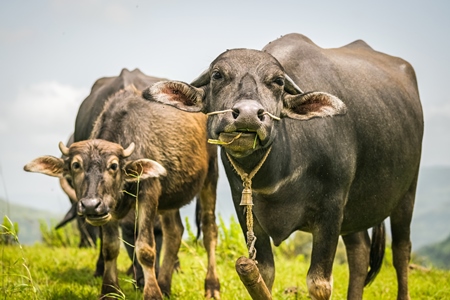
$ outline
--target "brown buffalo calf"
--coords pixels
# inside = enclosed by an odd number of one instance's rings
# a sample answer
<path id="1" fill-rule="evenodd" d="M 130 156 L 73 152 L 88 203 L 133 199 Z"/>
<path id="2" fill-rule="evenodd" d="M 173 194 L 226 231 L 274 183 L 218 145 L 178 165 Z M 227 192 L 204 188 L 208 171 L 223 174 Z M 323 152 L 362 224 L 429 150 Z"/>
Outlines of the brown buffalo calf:
<path id="1" fill-rule="evenodd" d="M 120 247 L 118 221 L 137 205 L 138 217 L 138 236 L 136 242 L 137 257 L 143 269 L 145 278 L 144 299 L 162 299 L 163 294 L 170 294 L 171 282 L 174 265 L 181 242 L 183 227 L 178 211 L 180 207 L 188 203 L 199 193 L 202 207 L 202 221 L 205 247 L 208 253 L 208 270 L 205 281 L 206 297 L 219 298 L 219 283 L 216 271 L 214 252 L 217 238 L 217 229 L 214 212 L 218 172 L 216 148 L 207 144 L 206 133 L 206 117 L 201 114 L 192 114 L 183 112 L 171 107 L 143 100 L 140 93 L 133 89 L 126 89 L 116 94 L 107 101 L 93 128 L 91 139 L 74 143 L 68 148 L 60 142 L 60 148 L 66 159 L 49 156 L 39 157 L 25 166 L 25 171 L 38 172 L 53 176 L 70 178 L 79 200 L 77 210 L 78 214 L 83 215 L 90 224 L 103 227 L 103 252 L 105 263 L 102 288 L 102 296 L 117 292 L 118 284 L 116 261 Z M 154 267 L 156 258 L 155 241 L 153 231 L 154 221 L 159 211 L 162 217 L 164 259 L 157 280 Z"/>

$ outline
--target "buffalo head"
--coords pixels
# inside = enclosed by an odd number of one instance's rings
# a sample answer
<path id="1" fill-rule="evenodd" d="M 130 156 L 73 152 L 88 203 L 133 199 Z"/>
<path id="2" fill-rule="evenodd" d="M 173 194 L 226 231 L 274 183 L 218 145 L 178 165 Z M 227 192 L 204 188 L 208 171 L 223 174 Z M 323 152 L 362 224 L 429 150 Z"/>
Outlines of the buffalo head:
<path id="1" fill-rule="evenodd" d="M 128 205 L 122 203 L 121 204 L 125 183 L 157 177 L 167 174 L 165 168 L 155 161 L 147 159 L 128 160 L 135 146 L 132 142 L 125 150 L 118 144 L 98 139 L 77 142 L 72 144 L 68 149 L 63 143 L 59 144 L 60 150 L 66 157 L 65 159 L 49 156 L 43 156 L 33 160 L 24 167 L 25 171 L 41 173 L 51 176 L 70 179 L 75 190 L 78 201 L 77 208 L 77 213 L 86 217 L 87 222 L 95 226 L 102 226 L 111 219 L 116 217 L 117 209 Z"/>
<path id="2" fill-rule="evenodd" d="M 304 93 L 285 72 L 283 66 L 269 53 L 255 50 L 243 49 L 236 49 L 224 52 L 211 63 L 210 67 L 189 85 L 183 82 L 171 81 L 160 82 L 145 90 L 143 94 L 144 98 L 174 106 L 182 110 L 193 112 L 201 111 L 209 115 L 208 124 L 209 136 L 223 146 L 228 153 L 236 157 L 244 157 L 259 149 L 268 147 L 274 140 L 278 124 L 283 117 L 301 120 L 308 120 L 315 117 L 323 117 L 346 113 L 346 106 L 341 100 L 334 96 L 323 92 L 312 92 Z"/>

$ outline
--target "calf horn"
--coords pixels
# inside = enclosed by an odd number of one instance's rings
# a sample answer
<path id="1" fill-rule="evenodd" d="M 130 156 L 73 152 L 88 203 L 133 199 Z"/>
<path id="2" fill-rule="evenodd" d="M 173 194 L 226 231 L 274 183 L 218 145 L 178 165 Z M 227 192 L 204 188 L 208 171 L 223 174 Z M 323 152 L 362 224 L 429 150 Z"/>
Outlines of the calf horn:
<path id="1" fill-rule="evenodd" d="M 131 143 L 127 148 L 123 150 L 123 157 L 127 157 L 131 155 L 133 152 L 135 148 L 135 146 L 134 142 L 131 142 Z"/>
<path id="2" fill-rule="evenodd" d="M 66 156 L 70 155 L 69 154 L 69 149 L 63 142 L 59 142 L 59 148 L 62 154 Z"/>

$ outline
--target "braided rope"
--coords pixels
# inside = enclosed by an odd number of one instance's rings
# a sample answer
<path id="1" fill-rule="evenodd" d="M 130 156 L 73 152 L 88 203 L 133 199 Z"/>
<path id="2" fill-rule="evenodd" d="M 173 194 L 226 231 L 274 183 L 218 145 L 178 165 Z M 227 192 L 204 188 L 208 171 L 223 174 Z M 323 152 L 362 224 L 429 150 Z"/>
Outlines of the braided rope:
<path id="1" fill-rule="evenodd" d="M 244 190 L 249 189 L 250 191 L 250 196 L 252 193 L 252 189 L 251 187 L 253 178 L 260 169 L 266 160 L 271 151 L 272 147 L 271 145 L 268 150 L 265 154 L 261 160 L 252 171 L 248 174 L 240 167 L 238 166 L 228 153 L 225 153 L 227 157 L 234 169 L 241 178 L 243 184 Z M 249 256 L 254 261 L 256 257 L 256 249 L 254 246 L 257 238 L 256 237 L 253 230 L 253 216 L 252 209 L 253 203 L 250 197 L 250 203 L 246 205 L 246 214 L 247 236 L 247 245 Z"/>

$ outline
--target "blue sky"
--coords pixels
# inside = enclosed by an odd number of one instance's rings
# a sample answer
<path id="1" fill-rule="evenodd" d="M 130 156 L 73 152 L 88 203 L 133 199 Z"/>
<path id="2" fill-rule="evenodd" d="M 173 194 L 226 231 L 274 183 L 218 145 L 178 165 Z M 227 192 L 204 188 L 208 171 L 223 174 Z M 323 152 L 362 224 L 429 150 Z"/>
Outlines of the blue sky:
<path id="1" fill-rule="evenodd" d="M 139 68 L 146 74 L 189 82 L 202 72 L 217 55 L 229 48 L 251 48 L 260 49 L 269 42 L 284 34 L 295 32 L 305 34 L 320 46 L 326 48 L 339 47 L 361 38 L 375 49 L 408 60 L 416 70 L 425 116 L 426 126 L 422 165 L 450 165 L 450 101 L 448 92 L 450 75 L 450 1 L 299 1 L 185 1 L 53 0 L 31 1 L 0 1 L 0 141 L 0 198 L 7 198 L 12 202 L 25 204 L 63 213 L 68 207 L 68 201 L 60 190 L 56 179 L 22 171 L 23 165 L 35 157 L 46 154 L 59 156 L 58 142 L 66 140 L 72 131 L 78 106 L 87 95 L 94 81 L 101 77 L 118 75 L 122 68 Z M 228 209 L 232 202 L 227 199 L 217 204 Z"/>

